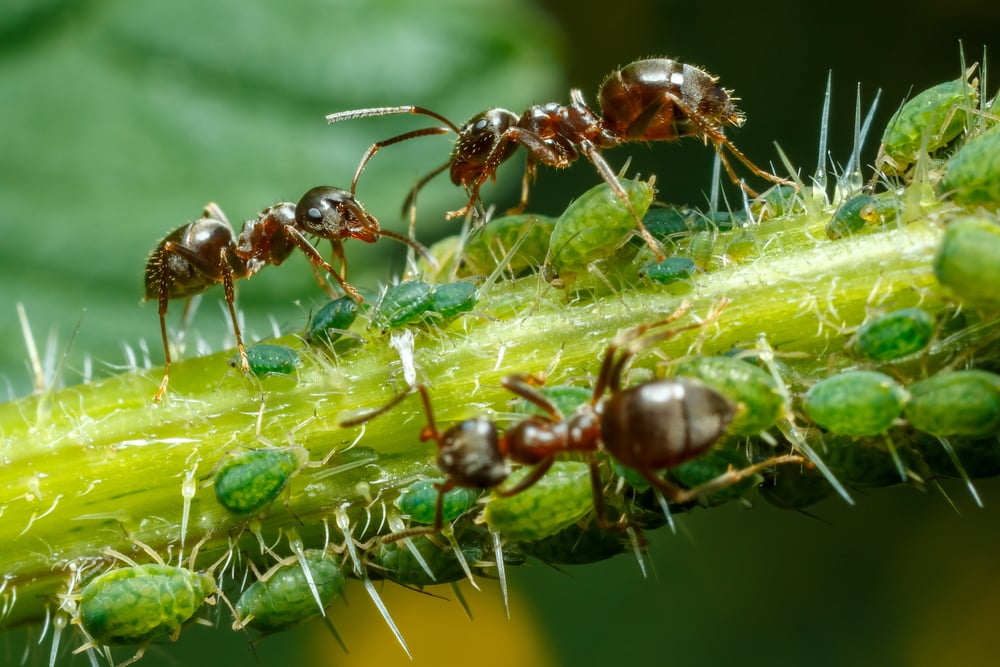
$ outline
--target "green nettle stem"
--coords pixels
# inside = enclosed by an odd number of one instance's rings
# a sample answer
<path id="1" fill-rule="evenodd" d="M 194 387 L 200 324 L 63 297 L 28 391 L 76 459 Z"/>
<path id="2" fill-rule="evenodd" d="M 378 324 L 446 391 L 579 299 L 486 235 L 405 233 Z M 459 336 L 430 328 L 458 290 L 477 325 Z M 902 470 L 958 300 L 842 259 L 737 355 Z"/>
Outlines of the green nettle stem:
<path id="1" fill-rule="evenodd" d="M 426 418 L 416 395 L 361 427 L 344 428 L 337 424 L 357 411 L 373 410 L 407 387 L 406 366 L 389 333 L 362 317 L 354 328 L 363 340 L 346 337 L 331 346 L 309 347 L 293 336 L 277 341 L 298 349 L 304 361 L 293 377 L 251 378 L 228 364 L 232 351 L 175 363 L 167 398 L 158 405 L 151 400 L 161 378 L 157 370 L 129 373 L 0 405 L 0 486 L 4 494 L 0 515 L 3 626 L 39 621 L 67 591 L 72 569 L 94 561 L 108 562 L 107 547 L 131 553 L 137 540 L 172 562 L 186 556 L 200 543 L 198 565 L 204 568 L 238 544 L 257 551 L 257 535 L 297 532 L 307 546 L 320 546 L 335 511 L 344 507 L 359 526 L 365 519 L 365 509 L 394 498 L 395 490 L 419 477 L 436 475 L 434 442 L 418 439 Z M 511 372 L 548 372 L 549 383 L 594 375 L 607 344 L 624 328 L 663 319 L 687 299 L 692 313 L 677 323 L 687 324 L 728 300 L 719 318 L 641 354 L 637 363 L 651 365 L 655 360 L 768 346 L 795 366 L 795 378 L 806 384 L 857 363 L 841 351 L 850 333 L 873 310 L 919 305 L 934 314 L 949 304 L 936 284 L 932 265 L 944 230 L 934 214 L 831 241 L 823 233 L 832 211 L 816 210 L 772 219 L 749 229 L 754 239 L 748 256 L 737 262 L 711 257 L 710 270 L 693 276 L 682 297 L 661 286 L 638 282 L 615 290 L 585 272 L 570 289 L 558 289 L 537 275 L 485 286 L 475 310 L 445 324 L 409 327 L 415 335 L 413 362 L 419 381 L 427 383 L 441 425 L 477 414 L 508 411 L 511 397 L 499 381 Z M 252 520 L 231 513 L 218 503 L 209 481 L 226 454 L 269 444 L 303 446 L 311 461 L 289 480 L 288 491 Z"/>

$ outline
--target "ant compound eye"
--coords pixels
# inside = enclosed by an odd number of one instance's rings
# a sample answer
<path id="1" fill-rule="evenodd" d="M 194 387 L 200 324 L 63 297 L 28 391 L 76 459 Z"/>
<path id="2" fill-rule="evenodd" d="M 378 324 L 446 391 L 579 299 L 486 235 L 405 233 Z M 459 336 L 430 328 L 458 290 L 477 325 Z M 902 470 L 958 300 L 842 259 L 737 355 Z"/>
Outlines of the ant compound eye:
<path id="1" fill-rule="evenodd" d="M 312 220 L 318 221 L 322 219 L 322 213 L 320 209 L 316 207 L 310 207 L 307 211 L 307 216 Z"/>
<path id="2" fill-rule="evenodd" d="M 477 132 L 481 132 L 487 129 L 489 125 L 489 121 L 484 118 L 476 122 L 473 126 L 473 131 Z"/>

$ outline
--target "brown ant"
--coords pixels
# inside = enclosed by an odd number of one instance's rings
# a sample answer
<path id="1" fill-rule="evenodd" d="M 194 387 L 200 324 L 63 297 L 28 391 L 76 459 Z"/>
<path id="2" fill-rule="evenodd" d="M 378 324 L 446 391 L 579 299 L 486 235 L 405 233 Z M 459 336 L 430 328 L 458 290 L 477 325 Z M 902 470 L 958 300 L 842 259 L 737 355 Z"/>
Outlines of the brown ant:
<path id="1" fill-rule="evenodd" d="M 237 237 L 221 209 L 214 203 L 207 204 L 201 218 L 178 228 L 166 236 L 148 256 L 145 271 L 145 299 L 158 299 L 161 334 L 165 357 L 165 373 L 153 401 L 161 401 L 168 385 L 171 363 L 165 320 L 169 300 L 194 296 L 222 282 L 243 370 L 249 367 L 234 304 L 234 280 L 250 278 L 267 265 L 280 265 L 298 248 L 304 253 L 316 272 L 321 285 L 327 287 L 318 270 L 323 269 L 332 276 L 349 296 L 360 303 L 363 299 L 359 292 L 345 280 L 346 266 L 342 243 L 346 239 L 356 239 L 372 244 L 382 235 L 406 243 L 426 257 L 428 250 L 412 239 L 380 228 L 378 221 L 364 209 L 351 192 L 330 186 L 319 186 L 308 191 L 297 203 L 283 202 L 264 209 L 255 219 L 246 221 Z M 340 273 L 323 258 L 306 235 L 329 240 L 341 267 Z"/>
<path id="2" fill-rule="evenodd" d="M 542 380 L 527 374 L 511 374 L 502 380 L 503 387 L 540 408 L 546 415 L 525 417 L 500 434 L 496 423 L 483 416 L 467 419 L 441 432 L 436 425 L 427 387 L 417 384 L 428 422 L 419 435 L 422 441 L 433 440 L 438 444 L 438 466 L 448 477 L 440 484 L 433 528 L 408 530 L 386 538 L 394 540 L 422 532 L 441 531 L 443 494 L 456 487 L 490 489 L 504 497 L 516 495 L 538 482 L 562 452 L 581 452 L 589 460 L 596 518 L 600 526 L 610 528 L 604 511 L 603 486 L 595 453 L 602 448 L 622 465 L 632 468 L 674 503 L 683 504 L 731 485 L 766 468 L 781 464 L 805 462 L 802 456 L 791 454 L 779 455 L 740 470 L 731 470 L 697 487 L 683 490 L 659 474 L 707 452 L 722 436 L 738 409 L 728 398 L 693 378 L 656 379 L 625 389 L 621 385 L 626 365 L 641 349 L 669 339 L 682 332 L 703 326 L 721 313 L 720 306 L 706 320 L 650 335 L 639 346 L 636 342 L 648 332 L 665 327 L 683 315 L 689 306 L 685 303 L 664 320 L 623 331 L 606 349 L 592 397 L 567 417 L 537 389 Z M 412 392 L 406 391 L 373 412 L 341 422 L 341 426 L 357 426 L 387 411 Z M 510 462 L 536 466 L 514 486 L 500 488 L 510 474 Z M 618 528 L 628 528 L 627 517 L 621 517 Z"/>
<path id="3" fill-rule="evenodd" d="M 460 127 L 433 111 L 419 106 L 380 107 L 339 112 L 327 116 L 328 122 L 405 113 L 425 115 L 445 123 L 446 127 L 431 127 L 411 131 L 373 144 L 364 156 L 354 176 L 353 187 L 367 163 L 380 148 L 416 137 L 455 132 L 457 138 L 449 160 L 419 180 L 408 196 L 404 211 L 423 185 L 449 167 L 452 183 L 465 187 L 471 197 L 464 208 L 447 213 L 447 218 L 464 215 L 477 203 L 480 188 L 487 179 L 494 180 L 497 168 L 513 155 L 520 144 L 528 151 L 520 202 L 510 213 L 521 212 L 527 203 L 529 184 L 534 179 L 538 163 L 565 169 L 582 154 L 590 160 L 601 176 L 628 206 L 646 243 L 662 258 L 660 247 L 642 224 L 615 173 L 600 152 L 627 142 L 671 141 L 686 137 L 699 137 L 712 143 L 732 181 L 753 197 L 757 194 L 737 177 L 722 149 L 725 148 L 756 175 L 773 183 L 792 184 L 754 165 L 721 131 L 725 125 L 741 126 L 746 117 L 736 107 L 731 92 L 719 86 L 714 76 L 696 67 L 663 58 L 635 61 L 611 73 L 599 87 L 600 115 L 587 107 L 580 89 L 571 89 L 569 106 L 553 102 L 529 107 L 521 116 L 502 108 L 491 108 L 474 116 Z"/>

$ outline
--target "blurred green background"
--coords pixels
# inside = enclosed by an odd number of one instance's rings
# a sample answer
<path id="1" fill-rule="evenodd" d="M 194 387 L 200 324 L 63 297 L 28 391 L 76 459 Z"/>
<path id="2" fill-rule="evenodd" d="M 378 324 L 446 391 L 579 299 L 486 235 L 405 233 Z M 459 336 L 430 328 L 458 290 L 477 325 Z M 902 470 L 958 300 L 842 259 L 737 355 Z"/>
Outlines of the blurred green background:
<path id="1" fill-rule="evenodd" d="M 23 303 L 40 345 L 51 335 L 58 358 L 77 329 L 62 375 L 70 382 L 128 365 L 130 348 L 142 364 L 162 361 L 155 303 L 139 307 L 145 255 L 164 234 L 198 215 L 207 201 L 218 201 L 236 226 L 269 204 L 297 198 L 314 184 L 347 185 L 362 152 L 375 140 L 428 124 L 419 118 L 367 119 L 327 127 L 323 114 L 356 107 L 415 104 L 429 107 L 459 122 L 492 105 L 519 111 L 533 102 L 567 101 L 569 87 L 579 87 L 591 102 L 605 74 L 639 57 L 667 56 L 704 67 L 740 96 L 749 122 L 729 136 L 761 165 L 775 159 L 774 140 L 807 175 L 815 170 L 820 108 L 828 70 L 834 73 L 831 155 L 844 163 L 851 143 L 857 82 L 866 105 L 879 87 L 884 97 L 875 125 L 880 128 L 907 93 L 959 76 L 958 41 L 963 40 L 968 62 L 980 60 L 984 45 L 997 54 L 1000 8 L 997 2 L 852 2 L 808 7 L 803 3 L 581 2 L 510 0 L 204 2 L 9 0 L 0 6 L 0 332 L 0 400 L 32 390 L 15 304 Z M 503 620 L 497 591 L 468 592 L 477 621 L 468 623 L 457 605 L 387 587 L 390 605 L 420 664 L 543 665 L 666 663 L 673 665 L 868 665 L 995 664 L 995 623 L 1000 607 L 994 506 L 1000 501 L 1000 483 L 979 482 L 987 510 L 976 509 L 960 485 L 946 487 L 963 514 L 960 518 L 940 496 L 899 489 L 860 495 L 854 509 L 832 499 L 813 510 L 823 521 L 761 505 L 751 512 L 734 507 L 684 517 L 681 535 L 655 534 L 650 548 L 656 576 L 644 581 L 631 558 L 558 573 L 540 565 L 512 572 L 513 621 Z M 152 646 L 144 665 L 347 665 L 408 663 L 359 588 L 334 614 L 352 652 L 345 656 L 318 624 L 260 642 L 255 658 L 242 635 L 194 627 L 174 646 Z M 299 256 L 239 286 L 248 339 L 300 328 L 310 307 L 324 299 Z M 374 158 L 357 195 L 389 230 L 406 229 L 397 209 L 416 178 L 447 159 L 449 137 L 430 137 L 389 148 Z M 709 184 L 713 152 L 692 141 L 675 145 L 628 145 L 607 155 L 614 166 L 633 156 L 633 170 L 657 173 L 661 199 L 701 205 Z M 531 208 L 554 213 L 599 178 L 583 160 L 565 172 L 541 169 Z M 403 251 L 388 240 L 371 247 L 348 243 L 351 282 L 372 289 L 399 271 Z M 441 177 L 421 195 L 418 235 L 426 244 L 457 227 L 440 214 L 465 202 L 462 193 Z M 37 646 L 37 630 L 0 636 L 0 664 L 47 664 L 51 633 Z M 230 336 L 218 289 L 205 297 L 193 327 L 214 350 Z M 502 206 L 515 201 L 520 172 L 515 159 L 486 197 Z M 80 641 L 74 636 L 65 641 L 59 664 L 86 664 L 66 651 Z"/>

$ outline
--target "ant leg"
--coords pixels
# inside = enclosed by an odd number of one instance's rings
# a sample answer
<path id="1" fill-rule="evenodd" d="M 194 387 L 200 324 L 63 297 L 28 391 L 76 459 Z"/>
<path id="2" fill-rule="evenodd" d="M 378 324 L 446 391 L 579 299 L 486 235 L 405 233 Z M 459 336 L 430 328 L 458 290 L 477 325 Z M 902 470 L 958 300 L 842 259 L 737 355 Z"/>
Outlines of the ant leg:
<path id="1" fill-rule="evenodd" d="M 537 171 L 537 163 L 533 157 L 529 153 L 522 180 L 522 189 L 519 203 L 514 207 L 507 210 L 507 215 L 515 215 L 523 213 L 526 207 L 528 201 L 530 186 L 536 179 Z"/>
<path id="2" fill-rule="evenodd" d="M 402 208 L 402 213 L 405 217 L 408 212 L 414 205 L 418 192 L 432 179 L 450 167 L 451 162 L 450 160 L 421 177 L 411 189 L 408 193 Z"/>
<path id="3" fill-rule="evenodd" d="M 165 263 L 161 256 L 161 262 L 158 268 L 159 294 L 159 315 L 161 334 L 165 358 L 165 366 L 164 375 L 158 389 L 154 395 L 153 402 L 160 402 L 166 392 L 169 381 L 171 366 L 171 358 L 165 319 L 168 307 L 168 281 L 165 272 Z"/>
<path id="4" fill-rule="evenodd" d="M 392 398 L 389 402 L 382 406 L 358 416 L 339 421 L 338 426 L 346 428 L 361 425 L 387 412 L 400 403 L 404 399 L 412 393 L 412 387 Z M 422 385 L 418 385 L 417 389 L 423 391 Z"/>
<path id="5" fill-rule="evenodd" d="M 517 373 L 506 376 L 500 382 L 506 389 L 537 406 L 545 412 L 555 421 L 561 421 L 564 417 L 555 405 L 543 394 L 535 388 L 543 385 L 543 380 L 537 376 L 523 373 Z"/>
<path id="6" fill-rule="evenodd" d="M 249 369 L 249 365 L 245 348 L 234 304 L 235 298 L 235 292 L 233 280 L 232 270 L 226 259 L 227 248 L 220 251 L 220 266 L 222 269 L 225 298 L 231 317 L 234 332 L 236 339 L 240 361 L 241 370 L 246 373 Z"/>
<path id="7" fill-rule="evenodd" d="M 348 296 L 360 304 L 364 302 L 364 298 L 360 294 L 354 287 L 347 283 L 345 279 L 328 263 L 322 257 L 316 249 L 300 231 L 290 226 L 286 226 L 285 230 L 290 236 L 292 241 L 306 256 L 309 261 L 315 266 L 321 267 L 334 277 L 338 283 Z"/>
<path id="8" fill-rule="evenodd" d="M 617 177 L 594 144 L 589 141 L 583 141 L 580 146 L 581 152 L 585 154 L 595 167 L 602 178 L 625 204 L 635 221 L 639 232 L 641 236 L 655 256 L 658 261 L 663 261 L 665 257 L 662 246 L 651 234 L 643 223 L 641 218 L 635 210 L 626 192 Z"/>
<path id="9" fill-rule="evenodd" d="M 506 489 L 494 488 L 493 492 L 502 497 L 510 497 L 518 494 L 526 490 L 535 484 L 548 472 L 555 460 L 554 455 L 550 455 L 535 466 L 532 471 L 512 487 Z"/>
<path id="10" fill-rule="evenodd" d="M 702 496 L 727 488 L 765 469 L 779 465 L 797 463 L 802 464 L 807 462 L 805 458 L 796 454 L 787 454 L 774 457 L 738 470 L 729 470 L 714 478 L 691 489 L 685 490 L 674 496 L 675 503 L 686 503 L 697 499 Z"/>

